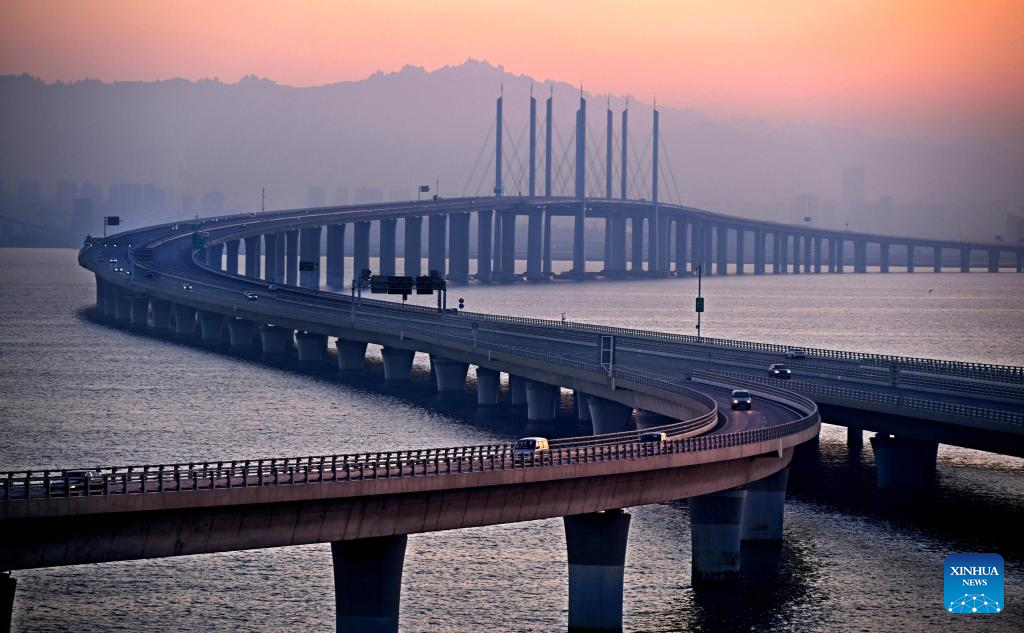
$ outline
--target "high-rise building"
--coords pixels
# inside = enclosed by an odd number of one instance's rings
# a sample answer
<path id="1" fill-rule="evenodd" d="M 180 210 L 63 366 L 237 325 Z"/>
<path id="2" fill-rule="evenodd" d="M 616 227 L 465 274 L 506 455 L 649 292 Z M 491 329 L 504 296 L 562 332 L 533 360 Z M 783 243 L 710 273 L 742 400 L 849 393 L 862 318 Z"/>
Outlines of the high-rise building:
<path id="1" fill-rule="evenodd" d="M 333 203 L 339 205 L 345 205 L 349 204 L 349 188 L 346 186 L 340 186 L 336 188 Z"/>
<path id="2" fill-rule="evenodd" d="M 72 202 L 72 215 L 70 227 L 72 239 L 78 240 L 98 229 L 98 225 L 93 198 L 75 198 Z"/>
<path id="3" fill-rule="evenodd" d="M 326 196 L 324 186 L 311 186 L 307 188 L 306 201 L 306 206 L 312 208 L 326 206 Z"/>
<path id="4" fill-rule="evenodd" d="M 79 186 L 77 182 L 73 182 L 63 180 L 56 183 L 54 200 L 57 210 L 62 213 L 70 214 L 72 211 L 73 200 L 79 196 Z"/>

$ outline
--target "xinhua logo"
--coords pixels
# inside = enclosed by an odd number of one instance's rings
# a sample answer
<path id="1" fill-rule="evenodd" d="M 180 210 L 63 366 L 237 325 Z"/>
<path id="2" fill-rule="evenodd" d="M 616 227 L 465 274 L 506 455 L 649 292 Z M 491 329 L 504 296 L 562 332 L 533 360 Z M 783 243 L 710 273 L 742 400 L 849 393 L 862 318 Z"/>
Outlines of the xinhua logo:
<path id="1" fill-rule="evenodd" d="M 988 613 L 1000 613 L 1004 608 L 1004 560 L 999 554 L 989 553 L 968 554 L 963 552 L 947 556 L 945 560 L 944 597 L 944 606 L 947 612 L 975 614 Z"/>

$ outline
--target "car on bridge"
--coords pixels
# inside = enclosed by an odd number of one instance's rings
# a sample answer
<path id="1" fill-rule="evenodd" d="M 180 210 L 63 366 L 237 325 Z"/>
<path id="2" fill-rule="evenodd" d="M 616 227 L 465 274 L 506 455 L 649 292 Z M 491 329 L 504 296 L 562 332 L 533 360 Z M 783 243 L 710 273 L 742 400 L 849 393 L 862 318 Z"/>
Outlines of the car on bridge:
<path id="1" fill-rule="evenodd" d="M 776 363 L 769 365 L 768 370 L 769 376 L 782 379 L 787 379 L 791 378 L 792 374 L 791 370 L 782 363 Z"/>
<path id="2" fill-rule="evenodd" d="M 807 355 L 806 349 L 799 347 L 790 347 L 785 353 L 785 357 L 788 359 L 806 359 Z"/>
<path id="3" fill-rule="evenodd" d="M 662 443 L 667 442 L 668 438 L 667 434 L 664 432 L 644 432 L 639 437 L 639 443 Z"/>
<path id="4" fill-rule="evenodd" d="M 70 470 L 64 472 L 60 479 L 50 479 L 50 494 L 67 494 L 72 495 L 101 494 L 104 489 L 104 482 L 101 476 L 94 470 Z"/>
<path id="5" fill-rule="evenodd" d="M 515 444 L 513 448 L 513 457 L 520 456 L 530 456 L 545 452 L 549 450 L 549 443 L 547 438 L 534 436 L 519 439 Z"/>
<path id="6" fill-rule="evenodd" d="M 733 390 L 730 397 L 731 405 L 731 409 L 736 410 L 741 409 L 752 410 L 752 399 L 749 391 L 743 390 Z"/>
<path id="7" fill-rule="evenodd" d="M 244 295 L 248 301 L 256 301 L 259 299 L 259 295 L 257 293 L 250 291 L 245 291 Z"/>

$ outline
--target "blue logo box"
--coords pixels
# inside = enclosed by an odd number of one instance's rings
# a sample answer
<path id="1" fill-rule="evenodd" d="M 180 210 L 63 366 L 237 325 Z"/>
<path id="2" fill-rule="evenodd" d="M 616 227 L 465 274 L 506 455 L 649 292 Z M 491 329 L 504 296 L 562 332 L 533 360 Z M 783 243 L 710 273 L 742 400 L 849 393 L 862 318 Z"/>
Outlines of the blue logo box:
<path id="1" fill-rule="evenodd" d="M 947 612 L 961 614 L 1001 613 L 1004 608 L 1004 560 L 999 554 L 989 553 L 957 553 L 946 556 L 944 568 L 944 607 Z"/>

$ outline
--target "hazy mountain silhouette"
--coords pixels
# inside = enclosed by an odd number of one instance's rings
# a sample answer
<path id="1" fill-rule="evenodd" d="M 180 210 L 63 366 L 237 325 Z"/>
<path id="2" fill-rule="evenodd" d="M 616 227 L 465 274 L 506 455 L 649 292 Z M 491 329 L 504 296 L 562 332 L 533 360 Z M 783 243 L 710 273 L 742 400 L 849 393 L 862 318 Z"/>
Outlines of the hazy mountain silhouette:
<path id="1" fill-rule="evenodd" d="M 269 207 L 303 205 L 307 186 L 324 185 L 330 203 L 336 186 L 378 185 L 387 193 L 414 192 L 416 185 L 440 180 L 441 195 L 488 192 L 493 184 L 493 126 L 495 99 L 504 83 L 506 132 L 506 192 L 526 191 L 527 109 L 532 79 L 513 75 L 487 63 L 472 60 L 431 72 L 410 65 L 397 72 L 313 88 L 294 88 L 251 76 L 229 85 L 216 80 L 101 83 L 95 80 L 48 84 L 27 75 L 0 77 L 0 178 L 8 192 L 19 180 L 40 180 L 49 191 L 55 181 L 152 182 L 168 189 L 168 208 L 177 209 L 181 194 L 224 190 L 228 207 L 257 207 L 260 187 L 267 187 Z M 662 139 L 672 170 L 664 169 L 663 197 L 676 198 L 676 188 L 684 202 L 748 215 L 791 219 L 790 199 L 804 192 L 839 202 L 843 169 L 854 164 L 865 166 L 868 199 L 890 194 L 898 201 L 920 200 L 923 217 L 906 219 L 929 225 L 930 233 L 955 233 L 961 215 L 974 226 L 980 218 L 1000 227 L 1006 210 L 1016 210 L 1024 198 L 1024 152 L 992 142 L 966 140 L 952 147 L 921 140 L 871 138 L 853 130 L 798 124 L 773 124 L 758 120 L 720 120 L 696 111 L 662 108 Z M 580 87 L 550 82 L 533 85 L 538 101 L 538 146 L 543 147 L 544 99 L 554 90 L 556 128 L 556 193 L 569 193 L 572 167 L 571 136 Z M 635 195 L 648 195 L 650 106 L 631 99 L 631 157 Z M 588 153 L 592 164 L 590 193 L 603 193 L 605 96 L 588 95 Z M 611 98 L 617 137 L 624 98 Z M 836 224 L 842 212 L 820 222 Z"/>

